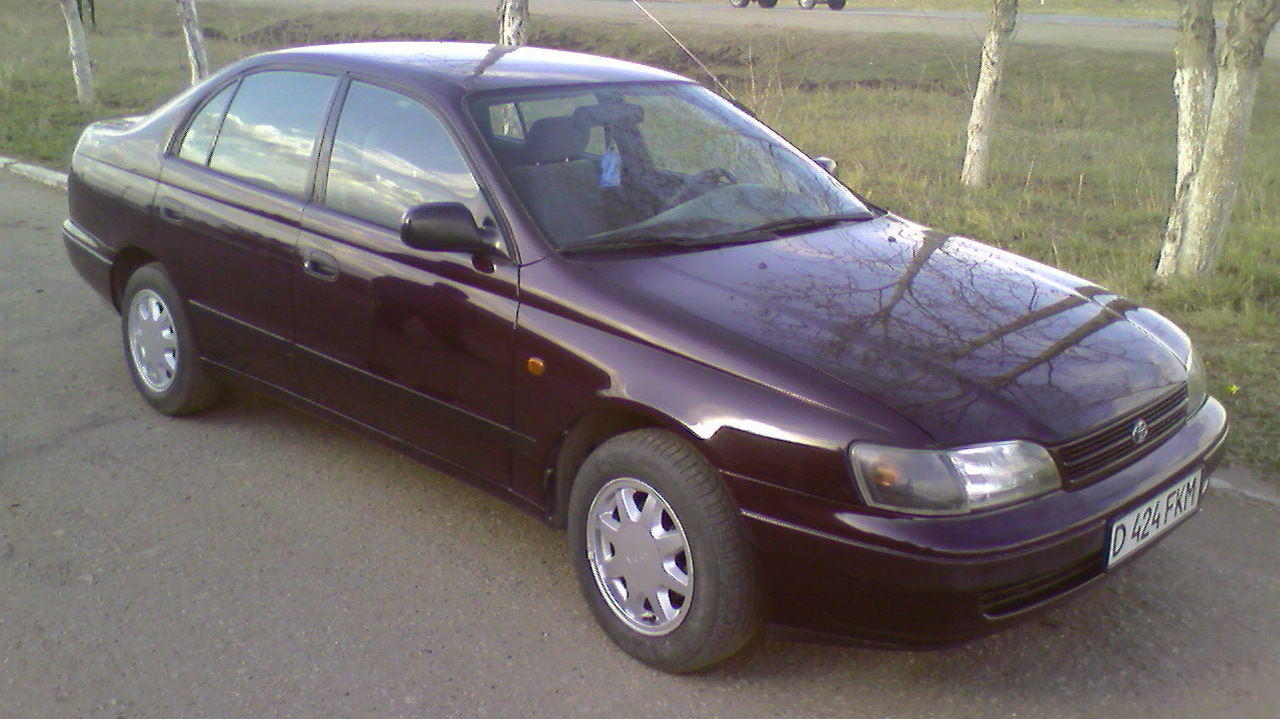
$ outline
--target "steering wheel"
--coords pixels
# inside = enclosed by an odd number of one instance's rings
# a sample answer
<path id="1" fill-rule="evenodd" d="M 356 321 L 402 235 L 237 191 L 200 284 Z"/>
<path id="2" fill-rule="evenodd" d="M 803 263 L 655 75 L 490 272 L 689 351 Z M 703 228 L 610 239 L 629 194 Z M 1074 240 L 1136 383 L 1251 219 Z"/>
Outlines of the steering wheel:
<path id="1" fill-rule="evenodd" d="M 667 200 L 667 207 L 674 207 L 722 185 L 731 185 L 737 182 L 725 168 L 713 167 L 701 171 L 686 179 L 680 188 Z"/>

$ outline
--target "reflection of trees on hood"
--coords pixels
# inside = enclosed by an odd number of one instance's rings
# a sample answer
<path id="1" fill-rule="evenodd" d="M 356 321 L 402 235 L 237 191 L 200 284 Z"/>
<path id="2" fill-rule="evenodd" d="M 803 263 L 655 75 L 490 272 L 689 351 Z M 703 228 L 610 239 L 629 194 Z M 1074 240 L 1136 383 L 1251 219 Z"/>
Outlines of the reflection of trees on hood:
<path id="1" fill-rule="evenodd" d="M 972 412 L 975 405 L 1003 405 L 1009 414 L 1050 422 L 1070 415 L 1087 416 L 1090 404 L 1105 404 L 1169 382 L 1154 366 L 1157 343 L 1137 340 L 1146 334 L 1121 320 L 1134 305 L 1098 287 L 1078 281 L 1075 287 L 1028 274 L 1033 265 L 995 249 L 912 225 L 889 227 L 892 235 L 856 240 L 853 246 L 824 235 L 789 240 L 784 247 L 798 265 L 768 275 L 769 282 L 760 284 L 760 317 L 773 344 L 910 414 L 927 414 L 950 425 L 989 418 L 990 412 Z"/>

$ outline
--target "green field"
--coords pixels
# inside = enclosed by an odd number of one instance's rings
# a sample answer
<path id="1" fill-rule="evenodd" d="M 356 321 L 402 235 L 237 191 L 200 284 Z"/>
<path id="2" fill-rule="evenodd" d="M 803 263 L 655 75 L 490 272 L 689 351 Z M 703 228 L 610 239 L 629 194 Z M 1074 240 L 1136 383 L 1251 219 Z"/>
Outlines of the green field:
<path id="1" fill-rule="evenodd" d="M 902 35 L 868 36 L 853 44 L 835 35 L 804 35 L 755 28 L 726 37 L 701 28 L 681 34 L 739 98 L 808 153 L 839 159 L 841 179 L 879 204 L 913 219 L 971 236 L 1063 267 L 1158 308 L 1188 329 L 1208 356 L 1214 392 L 1228 404 L 1234 424 L 1231 460 L 1251 466 L 1270 479 L 1280 471 L 1280 321 L 1280 133 L 1267 130 L 1280 125 L 1280 67 L 1270 62 L 1263 78 L 1239 200 L 1219 270 L 1210 280 L 1154 286 L 1149 277 L 1172 191 L 1173 118 L 1170 57 L 1147 53 L 1099 52 L 1015 45 L 1010 57 L 994 145 L 993 181 L 987 190 L 964 189 L 957 181 L 978 44 Z M 90 40 L 101 104 L 90 111 L 76 106 L 62 21 L 55 2 L 0 1 L 0 153 L 63 168 L 81 126 L 92 118 L 145 111 L 186 84 L 188 70 L 171 1 L 119 0 L 105 9 Z M 306 13 L 211 4 L 201 8 L 214 66 L 258 50 L 288 45 L 373 38 L 492 39 L 496 30 L 489 2 L 483 13 L 384 12 Z M 621 56 L 695 75 L 698 69 L 655 28 L 546 21 L 534 16 L 533 43 Z M 1123 4 L 1111 0 L 1045 0 L 1049 11 Z M 922 0 L 921 7 L 951 7 L 951 0 Z M 1173 4 L 1142 0 L 1133 11 Z M 986 3 L 964 3 L 963 9 L 982 10 Z"/>

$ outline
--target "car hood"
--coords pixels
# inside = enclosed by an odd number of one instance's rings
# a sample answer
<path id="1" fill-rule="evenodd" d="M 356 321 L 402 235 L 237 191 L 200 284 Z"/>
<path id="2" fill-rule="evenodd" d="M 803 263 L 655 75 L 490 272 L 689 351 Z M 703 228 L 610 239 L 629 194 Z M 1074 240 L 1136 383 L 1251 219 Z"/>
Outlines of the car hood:
<path id="1" fill-rule="evenodd" d="M 705 251 L 595 262 L 595 269 L 640 302 L 665 304 L 690 320 L 686 332 L 711 324 L 808 366 L 892 408 L 946 446 L 1021 437 L 1051 444 L 1080 435 L 1096 425 L 1147 404 L 1186 380 L 1183 360 L 1146 328 L 1153 313 L 1083 280 L 989 246 L 888 216 L 869 222 L 762 243 Z M 710 361 L 734 372 L 734 358 L 728 354 Z"/>

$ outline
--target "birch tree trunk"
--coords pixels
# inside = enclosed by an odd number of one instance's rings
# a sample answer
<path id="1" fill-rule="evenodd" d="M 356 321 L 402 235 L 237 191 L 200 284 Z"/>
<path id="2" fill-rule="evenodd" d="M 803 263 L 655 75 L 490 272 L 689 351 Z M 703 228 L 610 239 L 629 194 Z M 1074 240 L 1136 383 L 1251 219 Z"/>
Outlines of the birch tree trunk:
<path id="1" fill-rule="evenodd" d="M 209 73 L 207 53 L 205 48 L 203 32 L 200 23 L 196 4 L 196 0 L 176 0 L 177 12 L 182 24 L 191 72 L 191 84 L 195 84 L 207 77 Z"/>
<path id="2" fill-rule="evenodd" d="M 980 69 L 967 131 L 967 141 L 960 182 L 966 186 L 976 187 L 985 185 L 988 172 L 991 126 L 994 118 L 1003 69 L 1004 55 L 1016 27 L 1017 11 L 1017 0 L 994 0 L 989 28 L 981 50 Z"/>
<path id="3" fill-rule="evenodd" d="M 96 94 L 93 84 L 92 69 L 84 29 L 75 0 L 60 0 L 61 10 L 67 26 L 69 39 L 69 51 L 72 61 L 72 68 L 79 104 L 91 107 L 96 101 Z"/>
<path id="4" fill-rule="evenodd" d="M 1185 203 L 1181 205 L 1176 200 L 1171 212 L 1171 226 L 1176 223 L 1172 216 L 1182 212 L 1181 231 L 1176 237 L 1167 236 L 1155 271 L 1158 278 L 1201 276 L 1211 272 L 1220 250 L 1237 194 L 1247 135 L 1266 44 L 1273 29 L 1280 20 L 1280 0 L 1235 0 L 1230 10 L 1202 151 L 1187 184 Z"/>
<path id="5" fill-rule="evenodd" d="M 1191 179 L 1197 174 L 1205 142 L 1217 79 L 1216 48 L 1216 26 L 1213 9 L 1213 0 L 1184 0 L 1179 21 L 1179 35 L 1174 50 L 1175 62 L 1174 91 L 1177 109 L 1176 178 L 1174 199 L 1167 223 L 1162 250 L 1156 266 L 1158 276 L 1164 269 L 1175 267 L 1177 250 L 1180 245 L 1188 209 Z"/>
<path id="6" fill-rule="evenodd" d="M 500 33 L 499 44 L 509 46 L 520 46 L 526 43 L 527 36 L 525 27 L 528 16 L 528 0 L 499 0 Z"/>
<path id="7" fill-rule="evenodd" d="M 96 29 L 96 12 L 94 0 L 76 0 L 77 8 L 82 25 L 85 20 L 85 9 L 87 4 L 88 14 L 88 18 L 90 26 Z"/>

